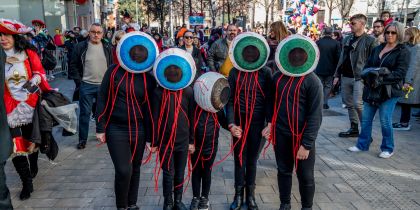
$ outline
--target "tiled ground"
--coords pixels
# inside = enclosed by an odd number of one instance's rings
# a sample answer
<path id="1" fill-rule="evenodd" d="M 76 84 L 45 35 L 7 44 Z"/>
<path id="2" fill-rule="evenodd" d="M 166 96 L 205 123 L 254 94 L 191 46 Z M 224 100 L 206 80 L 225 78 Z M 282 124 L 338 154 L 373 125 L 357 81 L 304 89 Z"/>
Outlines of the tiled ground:
<path id="1" fill-rule="evenodd" d="M 323 122 L 316 145 L 317 149 L 315 172 L 316 190 L 314 209 L 336 210 L 340 209 L 358 209 L 362 210 L 375 209 L 420 209 L 420 122 L 413 119 L 413 129 L 408 132 L 395 132 L 396 151 L 394 156 L 388 160 L 377 158 L 381 137 L 379 123 L 375 121 L 374 132 L 374 142 L 370 151 L 358 154 L 350 154 L 344 149 L 355 144 L 356 138 L 346 139 L 337 137 L 338 132 L 347 129 L 348 121 L 346 113 L 338 98 L 331 101 L 331 110 L 325 111 Z M 97 146 L 92 127 L 87 148 L 81 151 L 76 150 L 77 136 L 71 137 L 61 137 L 61 129 L 56 129 L 55 138 L 59 142 L 60 150 L 58 158 L 53 162 L 48 161 L 45 156 L 41 155 L 39 161 L 40 171 L 34 182 L 35 190 L 30 199 L 23 202 L 18 199 L 20 183 L 12 164 L 8 162 L 6 171 L 15 209 L 114 209 L 113 181 L 114 177 L 113 166 L 106 146 Z M 257 182 L 257 201 L 261 210 L 279 209 L 279 199 L 276 175 L 276 166 L 273 153 L 270 149 L 264 158 L 260 158 L 258 167 Z M 233 162 L 231 157 L 214 170 L 210 199 L 212 210 L 227 209 L 233 197 Z M 160 209 L 163 202 L 161 191 L 154 192 L 153 181 L 153 166 L 149 164 L 142 167 L 142 172 L 139 193 L 139 204 L 142 210 L 153 209 Z M 71 95 L 73 82 L 59 78 L 52 82 L 53 86 L 58 87 L 67 95 Z M 229 134 L 225 131 L 221 131 L 218 158 L 229 151 Z M 299 203 L 300 199 L 296 179 L 294 179 L 293 194 L 293 209 L 300 209 Z M 184 202 L 189 204 L 191 197 L 191 187 L 184 195 Z"/>

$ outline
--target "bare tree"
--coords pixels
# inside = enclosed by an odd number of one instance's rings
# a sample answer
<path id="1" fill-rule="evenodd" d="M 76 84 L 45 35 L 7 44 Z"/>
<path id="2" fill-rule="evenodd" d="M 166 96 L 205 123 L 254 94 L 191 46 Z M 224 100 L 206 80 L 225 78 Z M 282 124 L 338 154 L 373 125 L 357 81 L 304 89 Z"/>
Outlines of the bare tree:
<path id="1" fill-rule="evenodd" d="M 274 5 L 276 1 L 277 0 L 260 0 L 259 3 L 260 5 L 264 7 L 265 11 L 265 23 L 264 28 L 265 26 L 265 31 L 267 34 L 268 30 L 268 21 L 270 10 L 270 8 L 273 9 Z"/>
<path id="2" fill-rule="evenodd" d="M 355 0 L 341 0 L 337 5 L 342 18 L 342 20 L 343 20 L 348 17 Z M 343 26 L 344 22 L 344 20 L 342 23 Z"/>
<path id="3" fill-rule="evenodd" d="M 332 12 L 334 9 L 338 8 L 339 5 L 338 1 L 340 0 L 325 0 L 326 7 L 328 8 L 328 25 L 331 26 Z"/>

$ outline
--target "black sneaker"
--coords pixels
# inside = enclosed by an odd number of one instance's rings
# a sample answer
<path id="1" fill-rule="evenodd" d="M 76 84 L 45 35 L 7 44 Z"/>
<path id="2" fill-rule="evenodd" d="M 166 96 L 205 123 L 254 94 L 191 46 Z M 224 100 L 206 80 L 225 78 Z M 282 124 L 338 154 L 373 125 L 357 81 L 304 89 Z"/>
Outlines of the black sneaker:
<path id="1" fill-rule="evenodd" d="M 411 125 L 408 123 L 395 123 L 392 125 L 394 130 L 407 131 L 411 129 Z"/>
<path id="2" fill-rule="evenodd" d="M 204 197 L 201 197 L 199 202 L 198 209 L 199 210 L 208 210 L 209 208 L 209 202 L 208 198 L 207 198 L 203 196 Z"/>
<path id="3" fill-rule="evenodd" d="M 198 198 L 197 197 L 193 197 L 193 198 L 190 205 L 190 210 L 198 210 L 199 202 L 200 202 Z"/>
<path id="4" fill-rule="evenodd" d="M 86 142 L 81 142 L 77 145 L 77 149 L 82 150 L 80 149 L 85 149 L 86 147 Z"/>

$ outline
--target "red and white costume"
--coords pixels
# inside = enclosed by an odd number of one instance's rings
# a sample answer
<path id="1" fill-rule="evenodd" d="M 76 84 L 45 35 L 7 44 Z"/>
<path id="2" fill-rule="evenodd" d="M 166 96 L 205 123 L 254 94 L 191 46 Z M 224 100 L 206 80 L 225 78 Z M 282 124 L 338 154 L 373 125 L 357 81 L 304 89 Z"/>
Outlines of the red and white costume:
<path id="1" fill-rule="evenodd" d="M 39 92 L 33 93 L 29 93 L 21 87 L 29 81 L 34 85 L 38 85 L 41 91 L 47 91 L 51 89 L 45 78 L 45 73 L 40 60 L 36 52 L 31 50 L 17 52 L 13 49 L 5 51 L 7 56 L 5 68 L 5 93 L 3 97 L 6 109 L 8 124 L 10 128 L 17 128 L 32 123 L 32 120 L 36 104 L 39 98 Z M 28 152 L 28 148 L 31 143 L 21 137 L 16 137 L 13 139 L 15 146 L 14 152 L 17 154 L 24 154 Z"/>

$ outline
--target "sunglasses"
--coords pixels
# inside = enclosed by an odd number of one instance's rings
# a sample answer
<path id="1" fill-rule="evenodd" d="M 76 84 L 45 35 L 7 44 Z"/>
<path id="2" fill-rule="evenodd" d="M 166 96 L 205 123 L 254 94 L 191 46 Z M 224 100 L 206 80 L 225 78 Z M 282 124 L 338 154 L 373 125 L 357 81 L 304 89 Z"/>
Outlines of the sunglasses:
<path id="1" fill-rule="evenodd" d="M 195 37 L 191 36 L 184 36 L 184 39 L 193 39 Z"/>
<path id="2" fill-rule="evenodd" d="M 393 35 L 397 35 L 397 32 L 395 31 L 386 31 L 385 34 L 387 35 L 392 34 Z"/>
<path id="3" fill-rule="evenodd" d="M 358 24 L 356 23 L 358 22 L 352 22 L 349 24 L 354 25 Z"/>
<path id="4" fill-rule="evenodd" d="M 90 33 L 94 34 L 99 35 L 103 33 L 102 31 L 90 31 Z"/>

